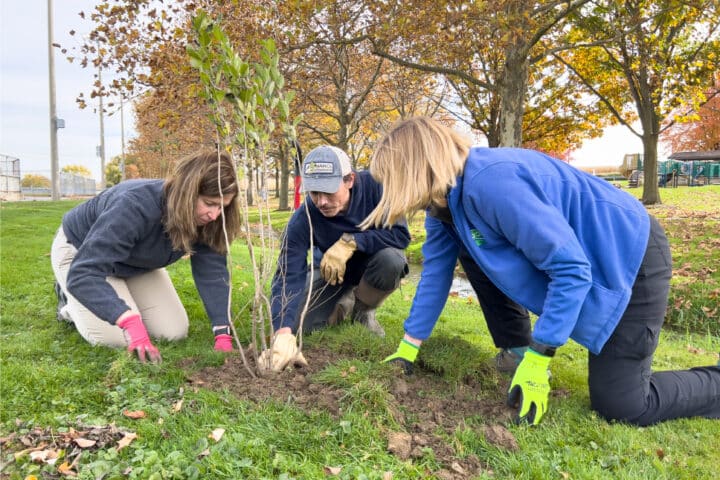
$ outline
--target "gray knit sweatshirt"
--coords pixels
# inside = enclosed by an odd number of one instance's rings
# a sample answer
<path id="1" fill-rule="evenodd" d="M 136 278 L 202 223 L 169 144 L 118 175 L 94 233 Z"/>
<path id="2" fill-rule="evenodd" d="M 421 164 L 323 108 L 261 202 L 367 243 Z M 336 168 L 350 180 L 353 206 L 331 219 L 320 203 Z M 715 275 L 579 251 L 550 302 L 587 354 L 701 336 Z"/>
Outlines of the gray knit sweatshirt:
<path id="1" fill-rule="evenodd" d="M 163 180 L 128 180 L 104 191 L 95 197 L 67 212 L 63 218 L 62 227 L 67 239 L 78 251 L 68 273 L 67 289 L 78 301 L 100 318 L 112 324 L 130 307 L 115 292 L 106 280 L 108 276 L 126 278 L 166 266 L 179 260 L 185 253 L 174 249 L 161 221 L 166 206 L 162 191 Z M 190 259 L 195 284 L 213 326 L 228 325 L 227 313 L 229 286 L 229 277 L 225 255 L 219 254 L 203 243 L 193 246 L 194 253 Z"/>

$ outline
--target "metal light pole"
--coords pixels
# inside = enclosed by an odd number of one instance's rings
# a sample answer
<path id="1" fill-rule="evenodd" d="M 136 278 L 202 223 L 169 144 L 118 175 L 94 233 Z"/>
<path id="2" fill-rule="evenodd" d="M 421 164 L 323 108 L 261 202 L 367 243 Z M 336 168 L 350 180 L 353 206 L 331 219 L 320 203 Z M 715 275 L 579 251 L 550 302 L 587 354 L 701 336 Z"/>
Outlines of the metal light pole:
<path id="1" fill-rule="evenodd" d="M 47 0 L 48 20 L 48 64 L 49 76 L 50 132 L 51 166 L 51 196 L 52 200 L 60 200 L 61 195 L 59 182 L 58 165 L 57 128 L 56 107 L 55 78 L 53 36 L 53 9 L 52 0 Z"/>
<path id="2" fill-rule="evenodd" d="M 124 181 L 126 179 L 125 172 L 125 152 L 124 129 L 124 120 L 123 97 L 121 94 L 120 99 L 120 109 L 121 131 L 121 156 L 120 165 L 121 181 Z"/>
<path id="3" fill-rule="evenodd" d="M 102 79 L 101 75 L 102 67 L 98 66 L 98 78 L 100 86 L 99 105 L 100 136 L 99 154 L 101 162 L 100 190 L 104 190 L 106 185 L 105 174 L 105 153 L 104 130 L 104 117 L 103 104 L 102 83 Z"/>

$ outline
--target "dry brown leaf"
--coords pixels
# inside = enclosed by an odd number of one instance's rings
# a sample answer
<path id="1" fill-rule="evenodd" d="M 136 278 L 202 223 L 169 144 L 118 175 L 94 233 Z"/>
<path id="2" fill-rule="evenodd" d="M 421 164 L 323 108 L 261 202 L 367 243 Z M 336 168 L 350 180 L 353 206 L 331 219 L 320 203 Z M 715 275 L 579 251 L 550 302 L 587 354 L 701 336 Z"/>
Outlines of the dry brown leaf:
<path id="1" fill-rule="evenodd" d="M 95 440 L 86 439 L 81 437 L 73 440 L 80 448 L 89 448 L 95 445 L 98 442 Z"/>
<path id="2" fill-rule="evenodd" d="M 128 418 L 135 419 L 139 419 L 147 417 L 145 412 L 141 410 L 135 411 L 123 410 L 123 415 Z"/>
<path id="3" fill-rule="evenodd" d="M 216 442 L 219 442 L 224 434 L 226 430 L 222 428 L 218 428 L 214 430 L 207 436 L 212 439 Z"/>
<path id="4" fill-rule="evenodd" d="M 706 352 L 702 349 L 690 345 L 686 345 L 688 352 L 695 354 L 705 354 Z"/>
<path id="5" fill-rule="evenodd" d="M 63 462 L 58 468 L 58 472 L 63 475 L 66 476 L 75 477 L 77 476 L 77 472 L 76 472 L 72 469 L 72 465 L 68 464 L 67 462 Z"/>
<path id="6" fill-rule="evenodd" d="M 339 475 L 342 469 L 342 467 L 336 467 L 324 466 L 323 470 L 326 476 L 327 475 L 331 475 L 336 476 L 334 475 Z"/>
<path id="7" fill-rule="evenodd" d="M 44 449 L 46 450 L 36 451 L 30 452 L 30 457 L 32 462 L 37 463 L 45 463 L 50 465 L 54 465 L 57 460 L 59 455 L 58 452 L 52 449 Z"/>
<path id="8" fill-rule="evenodd" d="M 118 441 L 118 445 L 116 449 L 118 451 L 119 451 L 128 446 L 131 442 L 137 438 L 137 434 L 136 434 L 132 432 L 127 432 L 129 433 L 125 433 L 124 437 Z"/>
<path id="9" fill-rule="evenodd" d="M 210 455 L 210 453 L 211 453 L 209 449 L 205 449 L 199 454 L 198 455 L 198 459 L 201 459 L 205 457 Z"/>
<path id="10" fill-rule="evenodd" d="M 394 476 L 393 472 L 388 471 L 384 471 L 382 479 L 385 480 L 393 480 Z"/>
<path id="11" fill-rule="evenodd" d="M 181 399 L 179 400 L 173 404 L 172 409 L 173 412 L 178 412 L 181 410 L 183 403 L 183 399 Z"/>

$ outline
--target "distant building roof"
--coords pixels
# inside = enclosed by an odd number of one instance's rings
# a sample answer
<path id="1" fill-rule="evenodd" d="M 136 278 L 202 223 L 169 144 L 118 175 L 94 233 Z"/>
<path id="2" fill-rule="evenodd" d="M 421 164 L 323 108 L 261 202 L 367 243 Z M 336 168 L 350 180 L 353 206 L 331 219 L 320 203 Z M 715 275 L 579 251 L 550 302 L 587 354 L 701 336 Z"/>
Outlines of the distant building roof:
<path id="1" fill-rule="evenodd" d="M 677 152 L 670 155 L 669 158 L 671 159 L 683 161 L 700 160 L 720 160 L 720 150 L 710 150 L 712 151 L 694 152 Z"/>

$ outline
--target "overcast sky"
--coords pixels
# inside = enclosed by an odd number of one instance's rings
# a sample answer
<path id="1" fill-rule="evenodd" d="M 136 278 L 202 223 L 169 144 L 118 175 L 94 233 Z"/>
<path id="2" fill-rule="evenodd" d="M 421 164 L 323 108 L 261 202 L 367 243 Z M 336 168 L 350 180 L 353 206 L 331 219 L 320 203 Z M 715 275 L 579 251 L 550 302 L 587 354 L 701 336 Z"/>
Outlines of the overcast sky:
<path id="1" fill-rule="evenodd" d="M 47 16 L 47 0 L 0 0 L 0 154 L 20 158 L 21 175 L 33 173 L 50 177 L 50 148 Z M 95 111 L 97 103 L 81 111 L 74 100 L 82 91 L 88 99 L 95 71 L 91 68 L 83 69 L 76 63 L 70 64 L 58 49 L 54 49 L 55 56 L 56 108 L 58 118 L 65 119 L 65 129 L 58 129 L 58 151 L 60 168 L 67 165 L 83 165 L 91 171 L 96 180 L 100 180 L 100 160 L 96 155 L 96 148 L 100 143 L 99 115 Z M 620 165 L 625 153 L 642 152 L 641 142 L 622 127 L 612 127 L 603 138 L 590 141 L 572 155 L 578 165 Z M 54 0 L 54 41 L 64 46 L 79 46 L 79 37 L 89 31 L 91 23 L 77 16 L 80 11 L 91 12 L 96 2 L 92 0 Z M 120 114 L 104 117 L 106 162 L 121 154 L 121 135 Z M 125 144 L 134 135 L 132 114 L 125 108 Z M 75 38 L 69 35 L 70 30 L 76 30 Z M 103 72 L 103 79 L 109 78 L 109 72 Z"/>
<path id="2" fill-rule="evenodd" d="M 0 153 L 20 159 L 21 175 L 33 173 L 51 177 L 49 103 L 47 0 L 0 0 Z M 83 91 L 88 98 L 95 71 L 91 68 L 84 69 L 76 63 L 70 64 L 58 49 L 53 49 L 55 53 L 56 110 L 58 118 L 65 119 L 65 128 L 58 130 L 58 155 L 60 168 L 67 165 L 84 165 L 98 181 L 100 177 L 100 159 L 96 155 L 96 148 L 100 143 L 100 121 L 94 104 L 81 111 L 74 100 Z M 97 2 L 90 0 L 53 0 L 54 41 L 64 46 L 79 46 L 79 36 L 89 32 L 90 23 L 77 15 L 81 11 L 90 12 Z M 104 118 L 106 162 L 121 153 L 121 129 L 119 112 Z M 125 116 L 125 142 L 133 135 L 133 118 L 126 107 Z M 68 32 L 73 29 L 77 32 L 74 38 Z"/>

